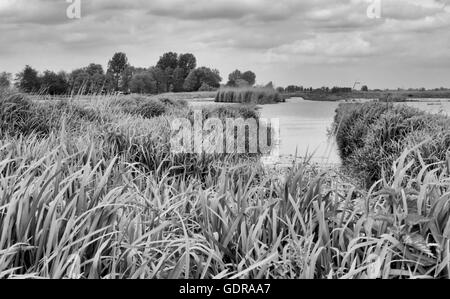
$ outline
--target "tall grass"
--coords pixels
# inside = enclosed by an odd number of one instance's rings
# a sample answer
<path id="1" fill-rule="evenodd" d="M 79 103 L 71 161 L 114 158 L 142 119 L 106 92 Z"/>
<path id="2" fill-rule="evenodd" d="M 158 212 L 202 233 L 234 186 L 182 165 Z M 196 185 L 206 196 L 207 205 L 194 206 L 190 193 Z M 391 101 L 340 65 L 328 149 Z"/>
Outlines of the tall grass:
<path id="1" fill-rule="evenodd" d="M 231 157 L 211 164 L 203 171 L 172 172 L 174 166 L 198 165 L 199 157 L 191 157 L 194 161 L 176 161 L 176 155 L 159 156 L 161 151 L 145 146 L 143 150 L 156 168 L 148 172 L 143 161 L 136 160 L 128 146 L 120 152 L 100 134 L 104 125 L 113 120 L 117 126 L 146 130 L 153 128 L 153 138 L 164 137 L 163 116 L 149 119 L 125 113 L 115 113 L 107 118 L 96 119 L 75 130 L 62 119 L 62 125 L 46 134 L 5 134 L 0 143 L 0 278 L 192 278 L 196 279 L 259 278 L 449 278 L 450 222 L 449 198 L 450 186 L 449 160 L 432 165 L 423 165 L 418 174 L 409 171 L 419 157 L 419 145 L 404 152 L 393 165 L 394 173 L 377 182 L 369 191 L 360 190 L 310 165 L 297 165 L 281 176 L 263 167 L 256 161 Z M 108 114 L 111 108 L 106 105 L 97 113 Z"/>
<path id="2" fill-rule="evenodd" d="M 445 160 L 450 147 L 450 119 L 442 115 L 432 115 L 414 108 L 382 103 L 367 103 L 365 104 L 341 104 L 338 108 L 334 124 L 336 132 L 338 146 L 342 160 L 356 175 L 365 178 L 368 186 L 382 178 L 387 174 L 392 175 L 392 164 L 402 153 L 406 147 L 411 147 L 423 143 L 419 150 L 420 155 L 411 171 L 419 172 L 423 165 L 438 163 Z"/>
<path id="3" fill-rule="evenodd" d="M 275 90 L 271 88 L 264 88 L 250 87 L 248 88 L 223 88 L 218 91 L 216 97 L 215 102 L 232 103 L 257 104 L 270 104 L 282 102 L 285 100 L 282 95 Z"/>

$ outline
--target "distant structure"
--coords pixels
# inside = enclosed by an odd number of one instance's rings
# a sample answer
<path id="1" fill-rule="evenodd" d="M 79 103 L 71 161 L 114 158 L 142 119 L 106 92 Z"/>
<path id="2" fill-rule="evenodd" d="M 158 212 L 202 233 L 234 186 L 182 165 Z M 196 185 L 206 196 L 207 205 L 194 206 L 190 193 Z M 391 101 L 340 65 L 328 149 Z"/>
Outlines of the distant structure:
<path id="1" fill-rule="evenodd" d="M 360 83 L 362 82 L 355 81 L 354 85 L 352 90 L 355 90 L 356 87 L 362 84 Z"/>

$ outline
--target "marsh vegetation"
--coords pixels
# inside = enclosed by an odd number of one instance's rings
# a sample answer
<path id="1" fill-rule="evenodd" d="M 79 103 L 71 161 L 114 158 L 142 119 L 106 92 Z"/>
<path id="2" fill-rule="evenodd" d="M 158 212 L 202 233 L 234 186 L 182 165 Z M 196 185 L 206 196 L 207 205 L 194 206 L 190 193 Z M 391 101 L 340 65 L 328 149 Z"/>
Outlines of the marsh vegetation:
<path id="1" fill-rule="evenodd" d="M 340 148 L 349 167 L 356 158 L 366 161 L 380 158 L 383 163 L 359 169 L 374 183 L 366 188 L 356 185 L 339 173 L 326 172 L 306 162 L 280 172 L 263 167 L 257 158 L 246 155 L 204 155 L 172 154 L 168 147 L 169 119 L 180 116 L 190 117 L 191 109 L 182 101 L 127 97 L 110 98 L 81 103 L 66 101 L 52 103 L 30 101 L 26 96 L 3 94 L 0 99 L 1 137 L 0 152 L 0 278 L 425 278 L 449 278 L 450 223 L 449 219 L 450 161 L 445 155 L 447 118 L 433 116 L 406 109 L 394 109 L 378 104 L 361 107 L 341 107 L 336 118 Z M 240 117 L 248 109 L 224 107 L 208 110 L 205 115 Z M 428 130 L 432 130 L 436 137 L 429 143 L 423 143 Z M 363 145 L 369 141 L 377 151 L 368 152 Z M 426 125 L 426 130 L 412 130 L 417 123 Z"/>

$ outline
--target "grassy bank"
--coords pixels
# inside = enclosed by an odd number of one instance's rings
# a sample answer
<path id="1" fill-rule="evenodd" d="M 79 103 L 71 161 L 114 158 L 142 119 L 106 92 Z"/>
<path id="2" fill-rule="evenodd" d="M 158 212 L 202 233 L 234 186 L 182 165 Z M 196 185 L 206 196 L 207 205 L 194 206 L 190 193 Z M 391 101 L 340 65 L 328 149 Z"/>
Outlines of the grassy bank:
<path id="1" fill-rule="evenodd" d="M 315 101 L 349 101 L 361 99 L 384 101 L 399 102 L 413 101 L 420 99 L 446 99 L 450 100 L 450 91 L 446 90 L 442 91 L 404 91 L 391 90 L 387 91 L 370 91 L 364 92 L 360 91 L 356 91 L 340 93 L 335 93 L 319 91 L 291 93 L 285 94 L 288 97 L 301 97 L 306 100 Z"/>
<path id="2" fill-rule="evenodd" d="M 418 176 L 409 175 L 410 161 L 415 152 L 407 152 L 395 163 L 396 171 L 368 192 L 345 183 L 309 165 L 294 166 L 281 176 L 263 167 L 256 161 L 247 156 L 210 157 L 202 155 L 173 155 L 167 149 L 168 119 L 192 113 L 183 104 L 163 102 L 165 111 L 159 116 L 141 114 L 141 109 L 132 109 L 133 105 L 147 105 L 142 99 L 95 102 L 87 106 L 73 106 L 66 103 L 39 105 L 22 98 L 0 98 L 2 125 L 2 137 L 0 143 L 0 278 L 219 278 L 449 278 L 449 255 L 450 245 L 448 195 L 450 184 L 447 165 L 443 161 L 435 166 L 439 171 L 432 171 L 426 164 Z M 243 116 L 242 111 L 222 107 L 218 110 L 206 111 L 206 115 Z"/>
<path id="3" fill-rule="evenodd" d="M 412 148 L 420 144 L 416 149 L 418 156 L 411 170 L 417 173 L 423 166 L 441 162 L 446 160 L 450 146 L 450 119 L 445 116 L 430 114 L 411 107 L 377 103 L 367 103 L 365 104 L 341 104 L 338 108 L 334 123 L 339 151 L 344 164 L 350 168 L 357 176 L 364 177 L 369 185 L 383 178 L 385 174 L 393 174 L 392 166 L 394 161 L 399 158 L 405 148 Z"/>
<path id="4" fill-rule="evenodd" d="M 249 88 L 224 88 L 219 90 L 216 95 L 215 101 L 222 103 L 232 103 L 255 104 L 272 104 L 282 102 L 286 99 L 279 93 L 273 89 L 269 88 L 255 88 L 251 87 Z"/>

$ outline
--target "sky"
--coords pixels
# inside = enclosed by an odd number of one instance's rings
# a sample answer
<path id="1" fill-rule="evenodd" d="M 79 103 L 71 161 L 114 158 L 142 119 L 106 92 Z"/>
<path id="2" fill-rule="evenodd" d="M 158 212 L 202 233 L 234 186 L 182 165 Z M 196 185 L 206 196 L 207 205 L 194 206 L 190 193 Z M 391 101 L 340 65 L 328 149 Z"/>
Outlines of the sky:
<path id="1" fill-rule="evenodd" d="M 259 85 L 272 81 L 276 86 L 297 85 L 318 87 L 325 86 L 353 86 L 355 80 L 372 88 L 450 87 L 450 0 L 236 0 L 11 0 L 0 0 L 0 71 L 18 72 L 27 64 L 39 70 L 69 71 L 95 62 L 105 66 L 114 53 L 121 51 L 126 53 L 132 66 L 151 67 L 164 52 L 194 53 L 200 65 L 219 69 L 224 81 L 234 69 L 255 71 Z M 69 18 L 66 12 L 72 1 L 80 1 L 81 13 L 80 18 Z"/>

